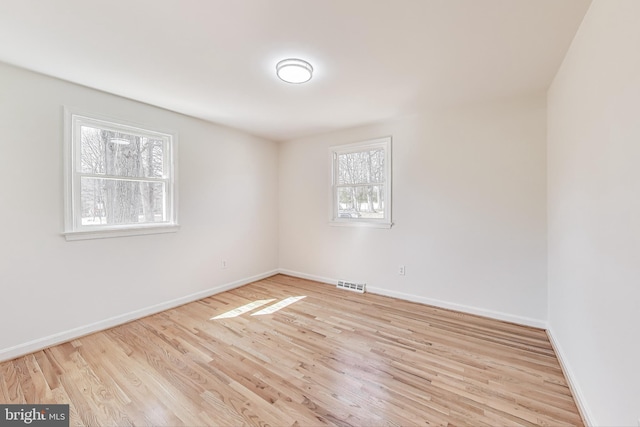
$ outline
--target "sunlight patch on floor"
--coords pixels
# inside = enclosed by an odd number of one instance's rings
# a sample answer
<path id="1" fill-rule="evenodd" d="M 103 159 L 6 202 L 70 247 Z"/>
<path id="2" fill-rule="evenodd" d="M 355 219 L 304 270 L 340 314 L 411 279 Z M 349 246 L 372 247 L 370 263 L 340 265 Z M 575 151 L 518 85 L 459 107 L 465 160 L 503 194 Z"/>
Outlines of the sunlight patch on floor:
<path id="1" fill-rule="evenodd" d="M 251 314 L 251 316 L 263 315 L 267 314 L 271 314 L 306 297 L 307 296 L 298 296 L 294 297 L 289 297 L 277 303 L 263 309 L 255 313 Z"/>
<path id="2" fill-rule="evenodd" d="M 239 316 L 250 311 L 276 300 L 274 299 L 268 299 L 264 300 L 257 300 L 240 307 L 234 309 L 227 312 L 211 318 L 210 320 L 229 318 L 231 318 Z"/>

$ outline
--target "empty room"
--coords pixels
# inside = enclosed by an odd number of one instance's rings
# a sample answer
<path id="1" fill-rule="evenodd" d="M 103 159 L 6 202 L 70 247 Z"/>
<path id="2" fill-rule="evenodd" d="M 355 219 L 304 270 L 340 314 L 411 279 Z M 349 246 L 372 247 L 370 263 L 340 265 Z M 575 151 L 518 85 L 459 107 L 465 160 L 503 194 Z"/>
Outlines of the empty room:
<path id="1" fill-rule="evenodd" d="M 640 426 L 640 0 L 241 0 L 0 0 L 0 220 L 5 226 L 0 251 L 0 426 L 324 426 Z"/>

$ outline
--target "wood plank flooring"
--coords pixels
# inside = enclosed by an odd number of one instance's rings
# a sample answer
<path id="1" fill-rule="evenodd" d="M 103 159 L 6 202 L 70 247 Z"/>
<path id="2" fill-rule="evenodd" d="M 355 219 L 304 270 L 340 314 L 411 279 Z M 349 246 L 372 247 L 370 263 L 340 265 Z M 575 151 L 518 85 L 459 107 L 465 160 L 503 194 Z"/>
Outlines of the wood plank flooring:
<path id="1" fill-rule="evenodd" d="M 319 425 L 362 426 L 464 425 L 473 426 L 550 426 L 583 425 L 561 369 L 544 331 L 371 294 L 357 294 L 306 280 L 280 275 L 0 364 L 0 401 L 7 403 L 70 403 L 71 425 L 102 426 L 148 425 L 153 426 L 314 426 Z M 290 297 L 305 297 L 271 314 L 251 315 Z M 257 301 L 252 310 L 233 317 L 211 319 Z"/>

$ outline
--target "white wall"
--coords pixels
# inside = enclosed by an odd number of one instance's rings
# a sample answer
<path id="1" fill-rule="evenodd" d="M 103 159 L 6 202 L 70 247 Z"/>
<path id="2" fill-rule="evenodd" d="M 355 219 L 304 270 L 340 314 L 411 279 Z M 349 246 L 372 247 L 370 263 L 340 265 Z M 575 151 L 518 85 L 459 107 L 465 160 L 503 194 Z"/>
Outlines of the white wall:
<path id="1" fill-rule="evenodd" d="M 594 424 L 605 426 L 636 426 L 640 418 L 640 45 L 640 2 L 636 0 L 593 1 L 548 94 L 548 127 L 549 319 L 550 327 L 580 395 L 587 406 L 588 416 Z"/>
<path id="2" fill-rule="evenodd" d="M 545 96 L 542 94 L 406 118 L 283 143 L 280 148 L 280 269 L 307 277 L 364 281 L 373 291 L 540 326 L 545 326 L 547 305 L 546 296 L 546 119 Z M 328 224 L 330 172 L 328 147 L 388 135 L 393 136 L 393 229 L 332 227 Z M 401 264 L 406 266 L 406 276 L 399 276 L 396 271 Z"/>
<path id="3" fill-rule="evenodd" d="M 277 269 L 277 145 L 240 132 L 9 66 L 0 63 L 0 222 L 3 226 L 0 248 L 0 360 L 46 345 L 56 338 L 63 338 L 87 331 L 87 325 L 101 326 L 124 320 L 131 314 L 140 314 L 157 303 L 156 310 L 194 294 L 203 295 L 225 285 L 232 285 Z M 63 237 L 63 190 L 62 165 L 63 105 L 164 129 L 177 131 L 179 135 L 179 221 L 182 227 L 178 233 L 68 242 Z M 227 270 L 219 269 L 222 257 L 230 261 Z"/>

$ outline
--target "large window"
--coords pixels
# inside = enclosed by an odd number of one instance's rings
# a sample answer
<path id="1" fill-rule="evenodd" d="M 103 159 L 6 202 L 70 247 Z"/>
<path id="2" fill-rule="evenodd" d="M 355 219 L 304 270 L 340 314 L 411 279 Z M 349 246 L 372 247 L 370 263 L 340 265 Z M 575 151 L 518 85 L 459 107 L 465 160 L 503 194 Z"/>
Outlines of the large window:
<path id="1" fill-rule="evenodd" d="M 361 225 L 379 227 L 391 227 L 391 138 L 387 137 L 354 144 L 331 147 L 332 171 L 332 208 L 331 219 L 333 225 Z"/>
<path id="2" fill-rule="evenodd" d="M 66 205 L 65 234 L 68 240 L 176 231 L 177 223 L 174 166 L 174 135 L 78 114 L 67 111 L 65 143 L 66 151 Z"/>

